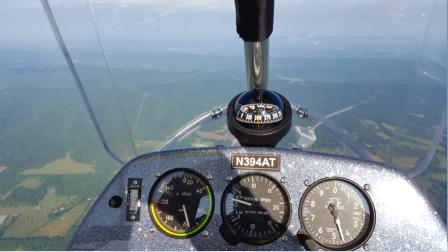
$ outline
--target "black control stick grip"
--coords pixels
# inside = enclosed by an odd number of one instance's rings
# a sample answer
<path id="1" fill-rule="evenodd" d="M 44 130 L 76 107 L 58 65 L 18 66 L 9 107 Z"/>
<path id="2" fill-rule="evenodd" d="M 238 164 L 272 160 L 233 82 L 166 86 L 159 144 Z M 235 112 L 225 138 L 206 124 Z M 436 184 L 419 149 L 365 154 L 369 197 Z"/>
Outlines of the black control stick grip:
<path id="1" fill-rule="evenodd" d="M 271 35 L 273 28 L 274 4 L 274 0 L 235 0 L 236 12 L 236 19 L 237 31 L 239 35 L 244 41 L 249 42 L 257 42 L 265 40 Z"/>

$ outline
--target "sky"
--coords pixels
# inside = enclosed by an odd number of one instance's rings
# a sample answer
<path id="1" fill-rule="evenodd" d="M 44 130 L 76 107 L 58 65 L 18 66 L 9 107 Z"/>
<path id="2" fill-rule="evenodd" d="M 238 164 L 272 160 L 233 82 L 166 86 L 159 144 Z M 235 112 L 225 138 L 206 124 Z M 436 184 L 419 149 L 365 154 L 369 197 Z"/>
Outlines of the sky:
<path id="1" fill-rule="evenodd" d="M 50 4 L 63 35 L 68 41 L 92 41 L 96 38 L 89 6 L 91 4 L 101 38 L 112 47 L 122 41 L 153 45 L 154 41 L 170 42 L 168 48 L 173 50 L 195 44 L 202 46 L 206 41 L 212 41 L 216 51 L 222 51 L 222 47 L 233 46 L 240 42 L 236 32 L 234 0 L 59 0 L 49 0 Z M 283 46 L 314 48 L 347 44 L 382 43 L 420 43 L 428 36 L 437 43 L 446 40 L 446 1 L 440 0 L 318 0 L 276 0 L 275 5 L 274 31 L 270 39 Z M 55 41 L 40 2 L 36 0 L 12 0 L 0 2 L 0 47 L 23 45 L 30 47 L 55 47 Z"/>

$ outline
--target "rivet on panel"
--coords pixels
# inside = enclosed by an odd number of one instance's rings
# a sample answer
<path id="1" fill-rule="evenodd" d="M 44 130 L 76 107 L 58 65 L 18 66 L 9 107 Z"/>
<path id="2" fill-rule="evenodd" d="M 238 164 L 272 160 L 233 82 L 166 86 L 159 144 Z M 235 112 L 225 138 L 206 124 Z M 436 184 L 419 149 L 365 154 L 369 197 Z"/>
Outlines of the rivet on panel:
<path id="1" fill-rule="evenodd" d="M 371 189 L 371 185 L 369 184 L 365 184 L 364 187 L 365 190 L 370 190 Z"/>
<path id="2" fill-rule="evenodd" d="M 156 178 L 157 177 L 161 176 L 161 174 L 158 170 L 155 174 Z"/>
<path id="3" fill-rule="evenodd" d="M 155 229 L 156 228 L 152 227 L 148 230 L 152 233 L 156 232 L 155 231 Z"/>
<path id="4" fill-rule="evenodd" d="M 287 242 L 288 241 L 288 237 L 286 236 L 282 236 L 281 240 L 284 242 Z"/>
<path id="5" fill-rule="evenodd" d="M 370 251 L 371 248 L 370 245 L 366 244 L 363 246 L 364 250 L 369 251 Z"/>
<path id="6" fill-rule="evenodd" d="M 312 183 L 308 180 L 305 180 L 304 183 L 307 187 L 308 186 Z"/>
<path id="7" fill-rule="evenodd" d="M 286 178 L 284 177 L 283 176 L 280 180 L 280 182 L 284 184 L 285 182 L 286 184 Z"/>

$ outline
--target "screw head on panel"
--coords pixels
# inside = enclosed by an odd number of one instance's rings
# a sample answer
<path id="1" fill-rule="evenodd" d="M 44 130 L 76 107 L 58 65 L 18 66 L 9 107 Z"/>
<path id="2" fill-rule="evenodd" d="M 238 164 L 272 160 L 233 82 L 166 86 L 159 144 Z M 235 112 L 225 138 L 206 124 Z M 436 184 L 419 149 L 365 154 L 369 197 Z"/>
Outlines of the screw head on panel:
<path id="1" fill-rule="evenodd" d="M 371 189 L 371 185 L 369 184 L 365 184 L 364 187 L 365 190 L 370 190 Z"/>

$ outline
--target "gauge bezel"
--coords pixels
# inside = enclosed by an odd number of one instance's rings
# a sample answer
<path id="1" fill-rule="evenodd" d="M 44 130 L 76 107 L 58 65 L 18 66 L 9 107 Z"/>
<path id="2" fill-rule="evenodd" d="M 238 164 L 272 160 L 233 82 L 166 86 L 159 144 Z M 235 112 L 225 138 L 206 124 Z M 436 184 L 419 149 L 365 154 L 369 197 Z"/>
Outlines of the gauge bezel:
<path id="1" fill-rule="evenodd" d="M 246 177 L 253 175 L 257 175 L 266 177 L 274 182 L 280 189 L 285 196 L 285 200 L 288 212 L 286 214 L 286 206 L 285 209 L 285 216 L 287 216 L 286 223 L 282 224 L 278 232 L 277 231 L 275 236 L 271 236 L 265 239 L 250 239 L 246 238 L 244 239 L 240 239 L 241 242 L 252 245 L 263 245 L 271 243 L 278 239 L 282 235 L 288 230 L 288 229 L 292 214 L 292 206 L 290 196 L 286 189 L 277 179 L 270 175 L 265 173 L 259 172 L 249 172 L 247 173 L 241 174 L 231 180 L 226 187 L 223 192 L 221 199 L 221 203 L 220 210 L 223 223 L 233 234 L 239 238 L 241 238 L 238 231 L 235 230 L 226 217 L 225 212 L 226 203 L 225 196 L 227 194 L 231 191 L 232 185 L 237 182 Z"/>
<path id="2" fill-rule="evenodd" d="M 376 223 L 376 211 L 372 200 L 364 188 L 363 188 L 355 182 L 349 179 L 342 177 L 325 177 L 314 182 L 310 185 L 308 187 L 302 195 L 299 205 L 298 214 L 299 219 L 300 223 L 302 229 L 310 239 L 311 239 L 323 249 L 328 250 L 335 250 L 339 251 L 354 250 L 358 249 L 368 241 L 373 233 Z M 367 230 L 358 241 L 352 244 L 344 245 L 337 245 L 331 246 L 325 245 L 313 238 L 308 231 L 303 221 L 302 214 L 303 203 L 305 199 L 309 192 L 316 186 L 324 182 L 329 181 L 333 181 L 336 180 L 342 181 L 348 183 L 359 191 L 366 201 L 371 213 L 370 216 L 370 221 L 367 225 Z"/>
<path id="3" fill-rule="evenodd" d="M 160 232 L 169 237 L 179 239 L 187 239 L 192 237 L 198 234 L 205 229 L 211 220 L 213 216 L 215 205 L 215 199 L 213 189 L 207 178 L 198 172 L 192 169 L 188 168 L 174 168 L 162 174 L 153 184 L 150 191 L 148 198 L 148 211 L 151 219 L 154 225 Z M 152 207 L 151 201 L 154 191 L 160 183 L 164 178 L 171 174 L 180 171 L 191 173 L 200 178 L 209 189 L 209 193 L 211 200 L 211 204 L 208 215 L 207 219 L 196 229 L 187 233 L 180 233 L 176 234 L 168 230 L 164 230 L 164 229 L 159 221 L 155 219 Z"/>

